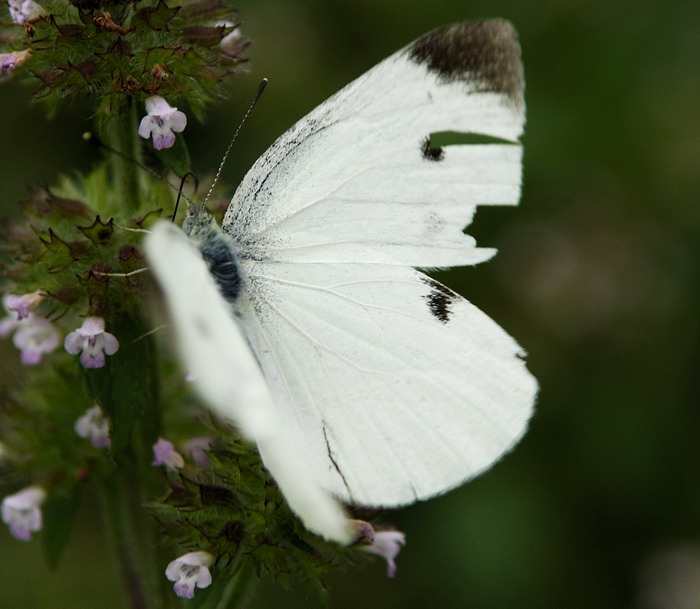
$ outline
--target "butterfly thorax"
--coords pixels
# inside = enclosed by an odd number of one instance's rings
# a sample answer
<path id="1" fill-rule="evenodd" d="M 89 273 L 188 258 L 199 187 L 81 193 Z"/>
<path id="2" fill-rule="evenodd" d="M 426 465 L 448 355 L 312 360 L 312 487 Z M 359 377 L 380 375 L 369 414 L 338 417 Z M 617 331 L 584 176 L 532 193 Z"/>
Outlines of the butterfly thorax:
<path id="1" fill-rule="evenodd" d="M 235 245 L 231 237 L 226 234 L 220 229 L 215 220 L 203 207 L 189 209 L 183 225 L 183 230 L 200 251 L 224 298 L 229 302 L 234 302 L 240 291 L 241 278 L 237 258 Z"/>

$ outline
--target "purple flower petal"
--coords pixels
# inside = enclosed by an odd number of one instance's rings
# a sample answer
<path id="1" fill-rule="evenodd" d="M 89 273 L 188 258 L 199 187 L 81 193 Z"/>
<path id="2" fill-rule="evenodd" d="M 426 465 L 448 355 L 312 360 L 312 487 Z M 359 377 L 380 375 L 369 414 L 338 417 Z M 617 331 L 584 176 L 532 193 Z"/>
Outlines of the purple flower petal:
<path id="1" fill-rule="evenodd" d="M 83 338 L 77 331 L 73 331 L 66 336 L 64 340 L 64 348 L 69 354 L 74 355 L 79 354 L 83 347 Z"/>

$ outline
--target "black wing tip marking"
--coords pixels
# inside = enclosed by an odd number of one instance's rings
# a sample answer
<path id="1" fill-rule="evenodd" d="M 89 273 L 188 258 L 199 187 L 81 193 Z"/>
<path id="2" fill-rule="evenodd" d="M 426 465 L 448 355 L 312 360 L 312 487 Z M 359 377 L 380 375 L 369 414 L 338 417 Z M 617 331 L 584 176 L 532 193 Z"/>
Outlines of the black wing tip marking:
<path id="1" fill-rule="evenodd" d="M 426 64 L 429 70 L 436 72 L 445 80 L 449 82 L 460 80 L 470 83 L 476 92 L 489 92 L 504 94 L 511 103 L 517 107 L 522 105 L 524 81 L 517 33 L 511 22 L 501 19 L 471 21 L 437 28 L 413 42 L 408 48 L 409 58 L 419 63 Z"/>
<path id="2" fill-rule="evenodd" d="M 459 297 L 456 293 L 440 283 L 429 277 L 422 277 L 421 279 L 426 285 L 430 287 L 430 293 L 425 296 L 429 309 L 432 315 L 443 324 L 447 324 L 450 320 L 453 314 L 452 305 Z"/>
<path id="3" fill-rule="evenodd" d="M 426 136 L 421 143 L 421 153 L 422 157 L 426 160 L 439 162 L 443 160 L 445 156 L 445 153 L 443 148 L 439 146 L 435 147 L 431 146 L 430 138 Z"/>

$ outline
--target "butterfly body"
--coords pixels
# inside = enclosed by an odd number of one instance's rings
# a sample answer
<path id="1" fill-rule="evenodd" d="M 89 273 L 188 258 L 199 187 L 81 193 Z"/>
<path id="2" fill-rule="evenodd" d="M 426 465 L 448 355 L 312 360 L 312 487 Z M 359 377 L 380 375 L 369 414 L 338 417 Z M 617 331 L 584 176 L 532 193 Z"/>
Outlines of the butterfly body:
<path id="1" fill-rule="evenodd" d="M 461 296 L 417 269 L 472 265 L 490 258 L 496 251 L 480 247 L 464 232 L 478 205 L 516 205 L 520 194 L 521 149 L 517 142 L 524 124 L 523 83 L 517 36 L 509 22 L 494 20 L 445 26 L 422 37 L 390 57 L 327 100 L 279 138 L 253 166 L 237 190 L 222 223 L 222 233 L 197 209 L 183 226 L 201 252 L 200 262 L 187 263 L 192 251 L 170 226 L 154 233 L 148 254 L 157 277 L 172 287 L 167 300 L 180 299 L 176 322 L 184 351 L 204 361 L 208 376 L 199 385 L 207 401 L 228 419 L 239 420 L 241 375 L 259 376 L 264 384 L 251 393 L 265 394 L 263 410 L 279 422 L 291 460 L 325 492 L 353 505 L 393 507 L 442 493 L 485 470 L 520 440 L 532 411 L 538 384 L 524 366 L 522 350 L 496 323 Z M 223 296 L 229 313 L 211 324 L 183 281 L 187 266 L 198 267 L 204 257 L 209 275 L 206 301 Z M 265 423 L 257 419 L 247 434 L 256 441 L 271 472 L 284 458 L 266 437 Z M 432 146 L 430 135 L 447 131 L 486 135 L 499 143 Z M 173 246 L 183 257 L 175 278 L 175 264 L 159 249 Z M 247 370 L 238 369 L 236 350 L 251 348 Z M 236 325 L 239 338 L 217 336 L 217 325 Z M 199 333 L 191 329 L 200 323 L 209 329 Z"/>

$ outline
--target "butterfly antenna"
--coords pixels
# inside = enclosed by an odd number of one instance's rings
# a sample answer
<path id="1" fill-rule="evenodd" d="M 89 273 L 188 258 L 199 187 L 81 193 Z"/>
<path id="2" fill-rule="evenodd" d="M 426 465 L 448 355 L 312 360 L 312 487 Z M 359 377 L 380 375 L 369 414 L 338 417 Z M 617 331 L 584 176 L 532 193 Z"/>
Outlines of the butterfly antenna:
<path id="1" fill-rule="evenodd" d="M 245 123 L 266 87 L 268 82 L 268 78 L 263 78 L 249 107 L 238 126 L 225 152 L 222 160 L 215 175 L 214 179 L 204 200 L 203 206 L 205 206 L 220 176 L 221 172 L 234 143 L 236 140 L 242 127 Z"/>
<path id="2" fill-rule="evenodd" d="M 162 176 L 152 169 L 136 160 L 124 153 L 116 149 L 109 146 L 103 142 L 94 134 L 90 132 L 85 132 L 83 135 L 83 140 L 97 147 L 112 153 L 129 162 L 135 165 L 152 176 L 159 181 L 164 181 L 170 187 L 178 192 L 178 202 L 181 196 L 191 203 L 193 202 L 182 192 L 182 182 L 179 189 L 169 182 Z"/>
<path id="3" fill-rule="evenodd" d="M 197 176 L 192 172 L 188 172 L 183 175 L 178 192 L 178 194 L 171 219 L 174 224 L 175 221 L 181 197 L 184 197 L 188 202 L 192 203 L 192 201 L 184 195 L 184 187 L 186 183 L 188 177 L 192 177 L 194 181 L 194 191 L 195 195 L 199 186 L 199 182 Z"/>

